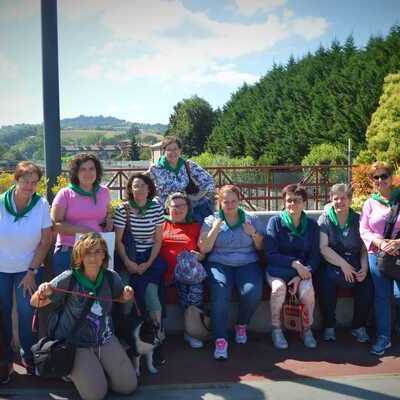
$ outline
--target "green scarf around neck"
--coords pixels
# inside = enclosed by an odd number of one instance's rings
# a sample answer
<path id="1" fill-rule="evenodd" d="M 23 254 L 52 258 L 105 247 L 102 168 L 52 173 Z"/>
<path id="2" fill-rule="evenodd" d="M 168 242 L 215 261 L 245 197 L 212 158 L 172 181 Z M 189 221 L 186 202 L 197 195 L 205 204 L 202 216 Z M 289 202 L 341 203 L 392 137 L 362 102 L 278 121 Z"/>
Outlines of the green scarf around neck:
<path id="1" fill-rule="evenodd" d="M 181 168 L 184 164 L 184 159 L 180 157 L 178 160 L 178 162 L 176 168 L 173 168 L 168 162 L 165 156 L 161 156 L 159 160 L 158 164 L 167 170 L 174 173 L 177 176 Z"/>
<path id="2" fill-rule="evenodd" d="M 152 200 L 148 200 L 144 206 L 140 206 L 137 204 L 135 200 L 128 200 L 130 207 L 138 210 L 139 214 L 143 216 L 149 208 L 152 204 L 153 206 L 153 202 Z"/>
<path id="3" fill-rule="evenodd" d="M 379 193 L 373 193 L 371 197 L 375 200 L 384 205 L 390 207 L 397 202 L 400 201 L 400 188 L 393 189 L 388 200 L 382 197 L 383 196 Z"/>
<path id="4" fill-rule="evenodd" d="M 31 199 L 25 208 L 19 211 L 15 210 L 13 204 L 13 197 L 15 190 L 15 185 L 14 185 L 0 196 L 0 202 L 4 204 L 6 211 L 10 214 L 15 217 L 14 222 L 19 220 L 32 210 L 35 205 L 37 204 L 41 197 L 37 193 L 33 193 Z"/>
<path id="5" fill-rule="evenodd" d="M 99 184 L 95 184 L 93 187 L 92 191 L 86 191 L 83 189 L 78 185 L 71 183 L 68 185 L 68 189 L 69 188 L 75 192 L 83 196 L 91 197 L 96 205 L 96 194 L 99 190 L 100 189 L 100 185 Z"/>
<path id="6" fill-rule="evenodd" d="M 349 208 L 349 212 L 346 220 L 344 225 L 340 225 L 339 219 L 333 206 L 332 206 L 328 208 L 327 213 L 328 218 L 332 223 L 334 225 L 343 233 L 344 231 L 348 230 L 352 223 L 354 219 L 355 215 L 355 213 L 352 208 Z"/>
<path id="7" fill-rule="evenodd" d="M 303 236 L 307 228 L 308 223 L 308 219 L 304 211 L 302 211 L 300 219 L 300 223 L 298 227 L 296 228 L 294 224 L 291 216 L 287 210 L 283 210 L 280 214 L 280 218 L 281 218 L 285 226 L 289 229 L 292 234 L 293 235 L 299 237 Z"/>
<path id="8" fill-rule="evenodd" d="M 230 225 L 227 220 L 223 210 L 222 209 L 219 211 L 219 215 L 220 217 L 226 224 L 231 230 L 233 230 L 241 226 L 245 223 L 246 218 L 246 214 L 244 210 L 243 209 L 239 207 L 238 210 L 238 220 L 234 225 Z"/>
<path id="9" fill-rule="evenodd" d="M 84 288 L 89 290 L 94 293 L 95 296 L 97 296 L 97 291 L 101 286 L 103 282 L 104 278 L 104 273 L 103 269 L 100 270 L 96 278 L 95 282 L 92 281 L 86 277 L 83 273 L 80 268 L 73 268 L 73 274 L 76 279 Z"/>

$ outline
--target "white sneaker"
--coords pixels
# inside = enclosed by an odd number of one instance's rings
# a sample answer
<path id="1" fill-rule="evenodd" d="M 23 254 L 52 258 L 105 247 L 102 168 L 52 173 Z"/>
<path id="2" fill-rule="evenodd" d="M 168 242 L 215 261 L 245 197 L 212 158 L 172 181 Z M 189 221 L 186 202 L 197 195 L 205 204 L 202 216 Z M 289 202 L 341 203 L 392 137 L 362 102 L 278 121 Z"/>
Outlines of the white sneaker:
<path id="1" fill-rule="evenodd" d="M 186 333 L 184 333 L 184 339 L 190 346 L 191 347 L 195 349 L 201 348 L 204 346 L 203 341 L 202 341 L 191 336 Z"/>
<path id="2" fill-rule="evenodd" d="M 272 330 L 271 335 L 273 344 L 275 348 L 280 349 L 287 349 L 288 347 L 288 343 L 283 333 L 282 329 L 276 328 Z"/>
<path id="3" fill-rule="evenodd" d="M 217 360 L 226 360 L 228 357 L 228 342 L 223 338 L 218 338 L 217 340 L 216 338 L 215 345 L 214 358 Z"/>
<path id="4" fill-rule="evenodd" d="M 324 330 L 323 337 L 324 341 L 336 341 L 336 337 L 335 328 L 325 328 Z"/>
<path id="5" fill-rule="evenodd" d="M 367 332 L 365 327 L 361 327 L 357 329 L 352 329 L 351 334 L 355 337 L 357 341 L 361 343 L 365 343 L 370 341 L 370 338 Z"/>
<path id="6" fill-rule="evenodd" d="M 235 328 L 235 339 L 236 343 L 241 344 L 246 344 L 247 342 L 247 332 L 246 325 L 236 325 Z"/>
<path id="7" fill-rule="evenodd" d="M 306 329 L 308 330 L 304 331 L 302 337 L 304 345 L 308 348 L 309 348 L 313 349 L 317 347 L 317 343 L 314 337 L 313 336 L 311 329 Z"/>

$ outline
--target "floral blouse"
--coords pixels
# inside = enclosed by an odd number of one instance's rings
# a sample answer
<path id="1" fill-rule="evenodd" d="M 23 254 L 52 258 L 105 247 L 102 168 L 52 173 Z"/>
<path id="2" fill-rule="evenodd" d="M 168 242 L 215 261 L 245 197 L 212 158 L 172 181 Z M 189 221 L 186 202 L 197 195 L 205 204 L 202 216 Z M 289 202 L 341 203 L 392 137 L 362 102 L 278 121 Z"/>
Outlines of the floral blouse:
<path id="1" fill-rule="evenodd" d="M 155 164 L 151 166 L 149 171 L 151 176 L 155 183 L 160 201 L 164 205 L 169 194 L 176 192 L 184 192 L 189 182 L 189 178 L 184 164 L 177 174 L 168 170 L 159 164 Z M 213 178 L 207 171 L 191 160 L 186 160 L 190 168 L 190 172 L 191 176 L 199 187 L 201 193 L 204 193 L 203 197 L 196 201 L 192 200 L 193 206 L 203 203 L 204 199 L 213 198 L 214 194 L 215 186 Z"/>

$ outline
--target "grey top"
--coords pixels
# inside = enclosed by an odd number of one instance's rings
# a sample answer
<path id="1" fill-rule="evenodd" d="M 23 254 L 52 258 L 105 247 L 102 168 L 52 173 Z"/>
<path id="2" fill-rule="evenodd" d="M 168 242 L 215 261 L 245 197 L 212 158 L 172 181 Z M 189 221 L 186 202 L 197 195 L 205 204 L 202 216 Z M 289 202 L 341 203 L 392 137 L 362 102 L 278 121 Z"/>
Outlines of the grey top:
<path id="1" fill-rule="evenodd" d="M 247 234 L 245 232 L 242 226 L 232 230 L 228 227 L 226 223 L 223 222 L 212 250 L 208 255 L 207 260 L 210 262 L 214 262 L 229 266 L 236 267 L 255 262 L 259 260 L 258 253 L 254 246 L 253 239 Z M 250 222 L 259 234 L 264 235 L 265 227 L 260 220 L 258 216 L 252 215 L 246 213 L 246 221 Z M 201 234 L 209 232 L 215 219 L 219 218 L 219 214 L 217 213 L 206 218 L 201 229 Z"/>
<path id="2" fill-rule="evenodd" d="M 326 213 L 324 213 L 319 216 L 318 222 L 321 232 L 325 233 L 328 237 L 328 243 L 331 248 L 342 257 L 346 259 L 352 265 L 357 268 L 361 267 L 360 261 L 361 259 L 361 251 L 363 244 L 359 230 L 360 215 L 355 212 L 354 220 L 348 229 L 343 232 L 330 221 Z"/>
<path id="3" fill-rule="evenodd" d="M 84 308 L 88 298 L 80 296 L 69 295 L 66 303 L 63 305 L 66 297 L 66 293 L 53 292 L 50 298 L 53 303 L 58 306 L 55 311 L 50 314 L 48 324 L 48 334 L 56 339 L 65 339 L 79 347 L 91 347 L 103 345 L 109 341 L 114 332 L 111 315 L 112 305 L 112 301 L 95 301 L 92 306 L 86 317 L 82 322 L 75 335 L 71 337 L 70 334 L 75 322 L 80 316 Z M 117 298 L 123 293 L 123 285 L 121 279 L 117 273 L 108 269 L 105 273 L 103 283 L 97 292 L 97 297 L 110 298 Z M 57 288 L 68 289 L 70 279 L 75 279 L 72 275 L 72 271 L 68 270 L 57 276 L 50 282 L 53 288 Z M 76 281 L 72 287 L 72 291 L 85 292 L 89 292 Z M 110 288 L 108 279 L 105 274 L 111 274 L 111 280 L 113 287 Z M 56 331 L 53 336 L 54 328 L 57 322 L 58 318 L 60 318 Z"/>

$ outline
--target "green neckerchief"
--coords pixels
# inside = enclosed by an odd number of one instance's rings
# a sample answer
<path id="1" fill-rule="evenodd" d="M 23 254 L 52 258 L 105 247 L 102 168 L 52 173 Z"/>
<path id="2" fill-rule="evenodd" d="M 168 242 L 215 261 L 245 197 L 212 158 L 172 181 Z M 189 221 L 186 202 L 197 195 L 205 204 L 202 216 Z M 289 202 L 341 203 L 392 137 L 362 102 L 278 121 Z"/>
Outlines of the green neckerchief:
<path id="1" fill-rule="evenodd" d="M 181 168 L 184 164 L 184 159 L 180 157 L 178 160 L 178 162 L 176 168 L 173 168 L 168 162 L 165 156 L 161 156 L 159 160 L 158 164 L 167 170 L 173 172 L 177 176 Z"/>
<path id="2" fill-rule="evenodd" d="M 86 191 L 83 189 L 78 185 L 71 183 L 67 186 L 75 192 L 83 196 L 91 197 L 96 205 L 96 194 L 99 190 L 100 189 L 100 185 L 98 184 L 94 185 L 92 191 Z"/>
<path id="3" fill-rule="evenodd" d="M 233 230 L 239 227 L 244 224 L 246 219 L 246 215 L 245 211 L 241 208 L 239 206 L 238 211 L 238 216 L 239 216 L 238 220 L 234 225 L 230 225 L 227 220 L 223 210 L 222 209 L 219 211 L 219 215 L 220 217 L 226 224 L 231 230 Z"/>
<path id="4" fill-rule="evenodd" d="M 308 219 L 304 211 L 302 211 L 300 219 L 300 223 L 298 227 L 296 228 L 294 224 L 291 216 L 287 210 L 283 210 L 280 214 L 280 216 L 285 226 L 287 226 L 293 235 L 298 237 L 302 236 L 305 232 L 308 224 Z"/>
<path id="5" fill-rule="evenodd" d="M 184 222 L 180 222 L 179 224 L 189 224 L 193 222 L 192 212 L 190 210 L 187 214 Z M 174 224 L 176 223 L 173 223 L 171 217 L 168 215 L 164 215 L 164 219 L 170 222 Z"/>
<path id="6" fill-rule="evenodd" d="M 375 200 L 386 206 L 390 207 L 395 203 L 398 201 L 400 201 L 400 188 L 393 189 L 390 195 L 389 200 L 384 199 L 380 193 L 373 193 L 371 197 Z"/>
<path id="7" fill-rule="evenodd" d="M 97 289 L 100 288 L 103 282 L 104 278 L 104 274 L 103 269 L 100 270 L 96 278 L 95 282 L 93 282 L 86 277 L 81 271 L 80 268 L 73 268 L 72 270 L 74 276 L 79 283 L 80 284 L 85 288 L 93 292 L 96 297 L 97 295 Z"/>
<path id="8" fill-rule="evenodd" d="M 18 221 L 19 219 L 23 217 L 37 204 L 41 197 L 37 193 L 33 193 L 31 199 L 25 208 L 18 212 L 14 209 L 13 202 L 13 197 L 15 190 L 15 185 L 14 185 L 0 196 L 0 202 L 4 203 L 6 211 L 10 214 L 14 216 L 14 222 Z"/>
<path id="9" fill-rule="evenodd" d="M 129 200 L 129 204 L 131 208 L 134 208 L 138 210 L 139 214 L 143 216 L 149 208 L 150 206 L 154 204 L 155 203 L 151 200 L 148 200 L 144 206 L 139 206 L 136 202 L 135 200 Z"/>
<path id="10" fill-rule="evenodd" d="M 332 206 L 328 208 L 327 213 L 328 218 L 332 223 L 334 225 L 343 233 L 344 231 L 348 230 L 352 223 L 354 219 L 355 213 L 352 208 L 349 208 L 349 213 L 344 225 L 340 225 L 339 219 L 333 206 Z"/>

